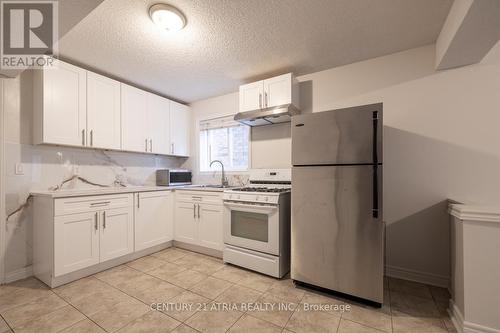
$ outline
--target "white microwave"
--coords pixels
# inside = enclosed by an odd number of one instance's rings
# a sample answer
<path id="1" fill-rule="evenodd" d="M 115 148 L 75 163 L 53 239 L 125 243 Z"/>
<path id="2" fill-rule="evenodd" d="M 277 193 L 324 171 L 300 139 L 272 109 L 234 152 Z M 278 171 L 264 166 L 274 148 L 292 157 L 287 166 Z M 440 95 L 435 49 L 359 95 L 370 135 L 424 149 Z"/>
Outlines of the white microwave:
<path id="1" fill-rule="evenodd" d="M 182 169 L 162 169 L 160 170 L 156 170 L 156 182 L 157 186 L 171 186 L 192 185 L 192 174 L 190 170 Z"/>

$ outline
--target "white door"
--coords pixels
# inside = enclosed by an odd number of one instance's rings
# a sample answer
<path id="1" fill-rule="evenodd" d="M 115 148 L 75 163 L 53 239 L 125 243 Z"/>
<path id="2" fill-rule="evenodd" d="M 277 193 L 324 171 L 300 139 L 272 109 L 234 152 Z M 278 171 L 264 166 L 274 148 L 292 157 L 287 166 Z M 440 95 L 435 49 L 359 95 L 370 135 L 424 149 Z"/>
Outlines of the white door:
<path id="1" fill-rule="evenodd" d="M 97 212 L 88 212 L 86 213 L 74 214 L 56 217 L 54 223 L 54 272 L 55 276 L 59 276 L 100 263 L 99 262 L 99 217 Z"/>
<path id="2" fill-rule="evenodd" d="M 125 207 L 127 208 L 112 209 L 99 212 L 100 218 L 100 261 L 102 262 L 122 256 L 134 252 L 134 234 L 133 236 L 134 226 L 133 211 L 132 207 Z"/>
<path id="3" fill-rule="evenodd" d="M 197 212 L 198 220 L 198 233 L 199 245 L 202 246 L 218 250 L 222 250 L 223 246 L 223 207 L 218 205 L 204 204 L 198 204 Z"/>
<path id="4" fill-rule="evenodd" d="M 111 79 L 91 72 L 87 72 L 87 114 L 88 146 L 92 147 L 110 149 L 121 149 L 121 135 L 120 82 Z"/>
<path id="5" fill-rule="evenodd" d="M 188 106 L 178 103 L 170 101 L 170 127 L 171 149 L 171 154 L 179 156 L 189 156 L 189 148 L 190 142 L 189 138 L 190 134 L 190 110 Z"/>
<path id="6" fill-rule="evenodd" d="M 250 83 L 239 87 L 239 112 L 243 112 L 248 111 L 260 109 L 264 107 L 263 98 L 264 98 L 263 81 L 258 81 L 256 82 Z"/>
<path id="7" fill-rule="evenodd" d="M 149 138 L 149 152 L 160 154 L 170 154 L 170 101 L 167 99 L 157 95 L 152 94 L 148 94 L 148 100 Z"/>
<path id="8" fill-rule="evenodd" d="M 266 107 L 272 107 L 290 103 L 292 102 L 292 73 L 282 75 L 264 80 L 264 103 Z"/>
<path id="9" fill-rule="evenodd" d="M 55 68 L 43 69 L 43 142 L 46 143 L 79 146 L 85 146 L 86 130 L 86 70 L 57 60 Z"/>
<path id="10" fill-rule="evenodd" d="M 187 243 L 193 244 L 197 244 L 197 229 L 196 208 L 195 210 L 196 204 L 195 203 L 181 202 L 177 202 L 175 209 L 175 240 Z"/>
<path id="11" fill-rule="evenodd" d="M 157 191 L 155 192 L 145 192 L 136 194 L 135 217 L 135 251 L 137 251 L 173 240 L 173 218 L 172 195 L 171 191 Z"/>
<path id="12" fill-rule="evenodd" d="M 145 152 L 149 150 L 149 144 L 147 135 L 148 127 L 147 96 L 148 93 L 142 90 L 129 86 L 125 84 L 121 84 L 121 112 L 122 124 L 121 128 L 122 146 L 122 150 L 141 152 Z"/>

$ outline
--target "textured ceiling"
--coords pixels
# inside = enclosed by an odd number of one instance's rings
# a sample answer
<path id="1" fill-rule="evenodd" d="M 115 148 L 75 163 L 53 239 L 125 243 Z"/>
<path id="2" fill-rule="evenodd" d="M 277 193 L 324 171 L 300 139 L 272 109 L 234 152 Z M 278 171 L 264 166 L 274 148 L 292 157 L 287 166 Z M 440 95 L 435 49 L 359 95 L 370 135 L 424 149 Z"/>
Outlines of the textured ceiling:
<path id="1" fill-rule="evenodd" d="M 189 102 L 234 91 L 242 83 L 289 71 L 301 75 L 432 43 L 436 40 L 453 0 L 167 0 L 186 14 L 188 23 L 184 30 L 172 34 L 160 29 L 153 24 L 148 15 L 149 6 L 159 1 L 135 0 L 106 0 L 61 39 L 59 49 L 62 58 L 180 101 Z"/>

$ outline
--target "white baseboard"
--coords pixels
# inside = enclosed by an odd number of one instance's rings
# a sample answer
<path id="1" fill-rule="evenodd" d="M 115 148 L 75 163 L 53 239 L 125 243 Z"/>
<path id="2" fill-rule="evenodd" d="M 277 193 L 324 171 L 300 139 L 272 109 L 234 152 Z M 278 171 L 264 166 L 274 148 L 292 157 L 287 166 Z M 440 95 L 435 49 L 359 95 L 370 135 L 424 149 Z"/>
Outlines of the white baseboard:
<path id="1" fill-rule="evenodd" d="M 422 283 L 426 284 L 445 288 L 449 288 L 450 284 L 450 276 L 444 276 L 431 273 L 418 271 L 394 266 L 386 265 L 385 270 L 385 275 L 391 277 Z"/>
<path id="2" fill-rule="evenodd" d="M 31 265 L 11 272 L 6 273 L 5 279 L 5 283 L 8 283 L 23 279 L 29 277 L 33 275 L 33 270 Z"/>
<path id="3" fill-rule="evenodd" d="M 500 333 L 499 329 L 492 328 L 485 326 L 465 321 L 463 315 L 458 307 L 454 303 L 451 299 L 448 311 L 452 322 L 454 326 L 458 333 Z"/>

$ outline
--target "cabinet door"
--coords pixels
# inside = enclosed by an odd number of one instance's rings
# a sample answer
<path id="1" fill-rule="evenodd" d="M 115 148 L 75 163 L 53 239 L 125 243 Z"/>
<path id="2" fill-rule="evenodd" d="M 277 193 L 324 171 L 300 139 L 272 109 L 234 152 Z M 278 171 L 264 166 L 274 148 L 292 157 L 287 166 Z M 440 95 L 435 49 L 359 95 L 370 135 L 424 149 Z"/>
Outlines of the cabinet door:
<path id="1" fill-rule="evenodd" d="M 258 81 L 256 82 L 247 84 L 239 87 L 239 112 L 249 111 L 263 108 L 264 106 L 263 100 L 264 96 L 263 85 L 263 81 Z"/>
<path id="2" fill-rule="evenodd" d="M 290 103 L 292 103 L 292 73 L 282 75 L 264 80 L 264 103 L 266 107 L 272 107 Z"/>
<path id="3" fill-rule="evenodd" d="M 177 202 L 175 209 L 175 240 L 187 243 L 197 244 L 197 225 L 195 205 L 194 203 L 181 202 Z"/>
<path id="4" fill-rule="evenodd" d="M 106 210 L 99 213 L 101 218 L 100 235 L 100 260 L 101 262 L 116 258 L 125 255 L 134 251 L 134 237 L 133 233 L 134 229 L 133 221 L 133 211 L 132 207 L 118 209 Z"/>
<path id="5" fill-rule="evenodd" d="M 222 250 L 223 246 L 223 206 L 206 204 L 199 204 L 199 210 L 197 207 L 198 223 L 198 237 L 199 245 L 202 246 L 218 250 Z"/>
<path id="6" fill-rule="evenodd" d="M 157 192 L 149 192 L 139 193 L 136 195 L 135 216 L 135 250 L 137 251 L 173 240 L 173 220 L 172 195 L 170 191 L 159 191 Z"/>
<path id="7" fill-rule="evenodd" d="M 148 108 L 149 130 L 149 152 L 160 154 L 170 154 L 170 102 L 168 99 L 152 94 L 148 94 Z"/>
<path id="8" fill-rule="evenodd" d="M 43 70 L 43 126 L 42 131 L 43 143 L 79 146 L 85 145 L 86 118 L 86 70 L 76 67 L 57 60 L 57 65 L 53 68 Z"/>
<path id="9" fill-rule="evenodd" d="M 99 218 L 97 212 L 84 213 L 61 216 L 55 218 L 54 233 L 54 275 L 58 276 L 91 266 L 99 263 Z"/>
<path id="10" fill-rule="evenodd" d="M 147 133 L 148 129 L 147 92 L 141 90 L 121 83 L 121 109 L 122 125 L 121 129 L 122 145 L 122 150 L 141 152 L 145 152 L 149 150 L 148 148 Z"/>
<path id="11" fill-rule="evenodd" d="M 91 72 L 87 72 L 87 119 L 88 141 L 87 146 L 99 148 L 112 149 L 120 149 L 121 147 L 120 86 L 119 82 L 111 79 Z"/>
<path id="12" fill-rule="evenodd" d="M 190 111 L 189 107 L 176 102 L 170 101 L 170 120 L 171 154 L 179 156 L 189 156 L 189 148 L 190 142 L 189 138 L 190 134 Z"/>

